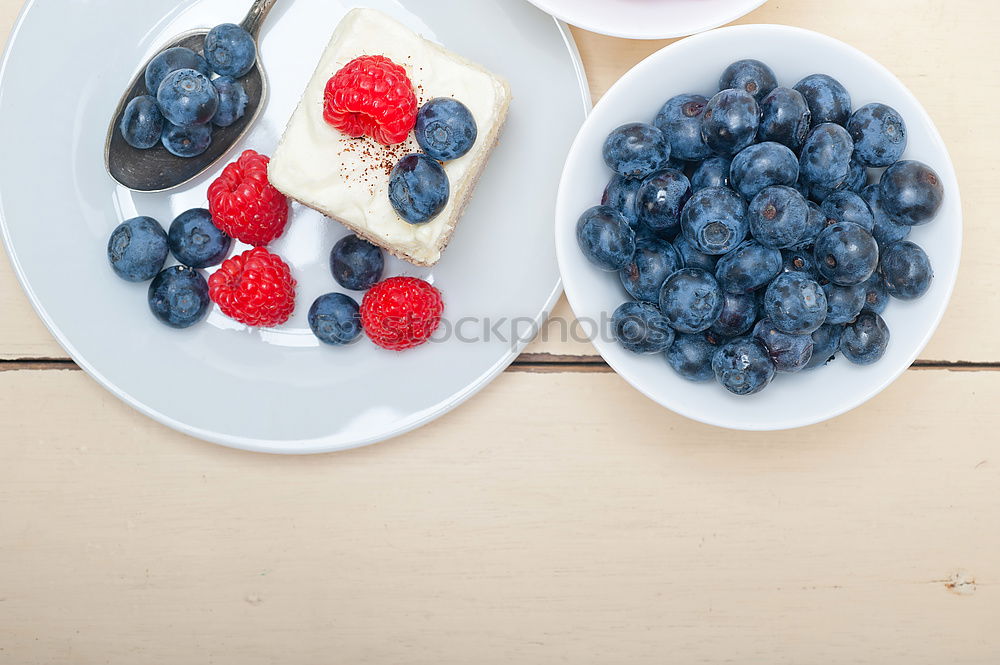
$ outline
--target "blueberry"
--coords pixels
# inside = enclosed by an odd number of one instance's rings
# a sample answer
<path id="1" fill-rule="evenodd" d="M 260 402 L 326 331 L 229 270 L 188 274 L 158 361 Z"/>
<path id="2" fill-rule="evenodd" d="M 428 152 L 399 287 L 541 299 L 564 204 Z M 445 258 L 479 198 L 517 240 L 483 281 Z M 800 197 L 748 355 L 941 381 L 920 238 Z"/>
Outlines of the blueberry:
<path id="1" fill-rule="evenodd" d="M 699 269 L 685 268 L 675 272 L 667 278 L 662 287 L 659 296 L 660 310 L 675 331 L 685 333 L 694 333 L 706 331 L 718 318 L 723 306 L 723 293 L 715 279 L 709 272 Z"/>
<path id="2" fill-rule="evenodd" d="M 112 268 L 119 277 L 131 282 L 141 282 L 151 279 L 161 270 L 169 252 L 167 236 L 160 224 L 153 218 L 142 216 L 124 221 L 116 227 L 110 237 L 107 248 L 107 255 Z"/>
<path id="3" fill-rule="evenodd" d="M 712 367 L 712 359 L 717 349 L 716 345 L 709 341 L 705 334 L 677 334 L 674 341 L 665 354 L 668 364 L 684 379 L 694 382 L 705 382 L 715 377 Z"/>
<path id="4" fill-rule="evenodd" d="M 627 292 L 638 301 L 658 302 L 660 288 L 668 276 L 682 267 L 681 262 L 674 249 L 668 242 L 656 238 L 650 237 L 637 240 L 635 252 L 631 260 L 620 272 L 620 278 Z"/>
<path id="5" fill-rule="evenodd" d="M 863 188 L 867 185 L 868 175 L 867 168 L 860 162 L 856 158 L 852 158 L 850 165 L 850 171 L 847 179 L 843 185 L 844 188 L 855 193 L 860 193 Z"/>
<path id="6" fill-rule="evenodd" d="M 883 209 L 881 205 L 881 192 L 878 184 L 873 184 L 864 188 L 860 194 L 868 205 L 873 215 L 874 223 L 872 234 L 881 248 L 905 239 L 910 233 L 912 227 L 895 222 Z"/>
<path id="7" fill-rule="evenodd" d="M 801 147 L 807 136 L 811 127 L 811 112 L 802 94 L 790 88 L 778 87 L 773 90 L 760 102 L 761 118 L 758 134 L 758 140 L 777 142 L 795 150 Z"/>
<path id="8" fill-rule="evenodd" d="M 765 188 L 774 185 L 794 186 L 798 179 L 799 169 L 798 160 L 792 150 L 785 146 L 774 142 L 765 142 L 749 146 L 736 155 L 731 164 L 730 179 L 731 187 L 743 196 L 746 200 L 750 200 Z"/>
<path id="9" fill-rule="evenodd" d="M 672 243 L 681 263 L 681 267 L 702 269 L 714 273 L 719 256 L 706 254 L 700 251 L 693 246 L 681 235 L 676 238 Z"/>
<path id="10" fill-rule="evenodd" d="M 127 144 L 138 149 L 150 149 L 159 143 L 164 123 L 164 118 L 154 97 L 147 95 L 143 95 L 132 99 L 126 107 L 119 125 L 120 132 Z"/>
<path id="11" fill-rule="evenodd" d="M 877 270 L 872 276 L 861 285 L 865 292 L 863 309 L 881 314 L 885 309 L 889 300 L 889 295 L 885 285 L 883 277 Z"/>
<path id="12" fill-rule="evenodd" d="M 654 120 L 654 125 L 664 133 L 671 147 L 671 154 L 674 159 L 696 162 L 706 159 L 712 153 L 701 136 L 702 115 L 708 103 L 708 99 L 700 95 L 682 94 L 669 99 L 663 106 Z"/>
<path id="13" fill-rule="evenodd" d="M 830 195 L 822 204 L 821 208 L 826 220 L 826 225 L 831 225 L 840 222 L 849 222 L 857 224 L 870 232 L 874 229 L 874 217 L 868 205 L 860 195 L 852 191 L 846 190 L 841 190 Z"/>
<path id="14" fill-rule="evenodd" d="M 810 334 L 825 322 L 827 314 L 827 299 L 821 286 L 804 274 L 796 272 L 788 272 L 781 274 L 773 280 L 766 290 L 764 298 L 764 312 L 778 329 L 789 334 Z"/>
<path id="15" fill-rule="evenodd" d="M 881 103 L 870 103 L 856 110 L 849 118 L 846 127 L 855 144 L 855 155 L 861 164 L 870 167 L 888 167 L 900 159 L 907 145 L 907 132 L 905 123 L 901 115 L 893 108 Z"/>
<path id="16" fill-rule="evenodd" d="M 468 153 L 476 142 L 478 134 L 477 124 L 470 110 L 463 103 L 451 98 L 439 97 L 426 102 L 419 110 L 414 131 L 417 142 L 426 154 L 442 162 L 457 159 Z"/>
<path id="17" fill-rule="evenodd" d="M 227 257 L 233 240 L 226 234 L 215 226 L 210 212 L 205 209 L 191 209 L 177 216 L 170 226 L 168 236 L 170 249 L 180 263 L 193 268 L 206 268 L 220 263 Z"/>
<path id="18" fill-rule="evenodd" d="M 213 124 L 222 127 L 230 126 L 244 116 L 249 99 L 242 83 L 233 77 L 223 76 L 212 81 L 219 95 L 219 106 L 213 119 Z"/>
<path id="19" fill-rule="evenodd" d="M 703 115 L 701 128 L 703 140 L 713 152 L 723 155 L 734 155 L 753 143 L 758 129 L 760 117 L 759 108 L 755 99 L 751 94 L 741 90 L 727 89 L 716 94 L 709 102 Z"/>
<path id="20" fill-rule="evenodd" d="M 709 329 L 712 334 L 724 339 L 736 337 L 747 333 L 753 326 L 757 318 L 758 311 L 756 298 L 752 295 L 732 293 L 723 293 L 723 306 L 719 316 Z"/>
<path id="21" fill-rule="evenodd" d="M 585 257 L 595 265 L 605 271 L 617 271 L 625 267 L 631 259 L 636 249 L 636 239 L 633 231 L 620 213 L 608 206 L 595 206 L 584 212 L 578 220 L 576 232 L 578 242 Z"/>
<path id="22" fill-rule="evenodd" d="M 643 185 L 643 180 L 638 178 L 627 178 L 615 173 L 610 180 L 603 193 L 601 204 L 611 207 L 620 212 L 633 229 L 637 222 L 636 198 L 639 188 Z"/>
<path id="23" fill-rule="evenodd" d="M 724 254 L 737 246 L 746 236 L 748 230 L 746 218 L 746 205 L 740 196 L 728 188 L 710 187 L 701 190 L 692 195 L 681 214 L 681 229 L 685 237 L 697 251 L 709 254 Z"/>
<path id="24" fill-rule="evenodd" d="M 163 80 L 157 93 L 157 101 L 166 120 L 172 124 L 182 127 L 205 124 L 211 121 L 219 107 L 219 94 L 209 78 L 193 69 L 182 69 L 171 73 Z"/>
<path id="25" fill-rule="evenodd" d="M 211 144 L 212 138 L 212 129 L 210 125 L 195 125 L 188 127 L 180 127 L 166 121 L 161 139 L 165 148 L 171 153 L 179 157 L 186 158 L 195 157 L 205 152 Z"/>
<path id="26" fill-rule="evenodd" d="M 630 123 L 621 126 L 612 131 L 605 140 L 602 151 L 605 163 L 615 172 L 626 177 L 644 177 L 654 172 L 667 168 L 670 155 L 670 146 L 664 133 L 654 126 L 646 123 Z"/>
<path id="27" fill-rule="evenodd" d="M 862 283 L 871 276 L 878 264 L 879 253 L 878 246 L 871 234 L 857 224 L 842 222 L 828 226 L 819 236 L 814 247 L 814 255 L 817 267 L 822 277 L 836 284 L 847 286 Z"/>
<path id="28" fill-rule="evenodd" d="M 717 264 L 715 272 L 716 278 L 721 287 L 728 293 L 749 293 L 766 285 L 782 271 L 782 255 L 778 250 L 766 247 L 755 241 L 751 240 L 743 243 L 720 259 Z"/>
<path id="29" fill-rule="evenodd" d="M 808 210 L 808 214 L 805 231 L 795 246 L 796 247 L 813 245 L 820 232 L 827 226 L 826 217 L 819 204 L 812 201 L 807 201 Z"/>
<path id="30" fill-rule="evenodd" d="M 869 365 L 881 359 L 885 352 L 890 338 L 889 329 L 880 315 L 871 311 L 863 311 L 854 322 L 846 327 L 840 340 L 840 350 L 850 362 L 861 365 Z"/>
<path id="31" fill-rule="evenodd" d="M 612 327 L 615 338 L 626 350 L 638 354 L 650 354 L 666 351 L 674 341 L 674 331 L 654 304 L 643 302 L 634 302 L 630 301 L 619 306 L 612 315 Z"/>
<path id="32" fill-rule="evenodd" d="M 252 36 L 240 26 L 230 23 L 215 26 L 206 36 L 204 46 L 205 58 L 212 70 L 223 76 L 232 76 L 238 78 L 247 74 L 253 67 L 256 61 L 257 55 L 256 43 Z"/>
<path id="33" fill-rule="evenodd" d="M 362 326 L 358 303 L 353 298 L 341 293 L 328 293 L 317 298 L 311 306 L 308 312 L 308 323 L 313 333 L 321 342 L 331 345 L 346 345 L 356 340 L 362 331 Z"/>
<path id="34" fill-rule="evenodd" d="M 845 326 L 841 325 L 825 324 L 812 333 L 813 348 L 812 357 L 804 369 L 808 370 L 825 365 L 831 361 L 839 348 Z"/>
<path id="35" fill-rule="evenodd" d="M 148 292 L 148 302 L 150 309 L 156 318 L 168 326 L 180 329 L 189 327 L 202 319 L 210 307 L 209 290 L 206 280 L 197 270 L 184 266 L 176 265 L 163 270 L 156 275 L 150 284 Z"/>
<path id="36" fill-rule="evenodd" d="M 908 160 L 897 162 L 884 171 L 879 183 L 881 204 L 884 210 L 896 223 L 911 226 L 924 224 L 932 220 L 938 212 L 943 202 L 944 190 L 939 176 L 930 166 L 917 161 Z"/>
<path id="37" fill-rule="evenodd" d="M 381 250 L 370 242 L 353 234 L 341 238 L 333 247 L 330 254 L 329 263 L 331 272 L 337 283 L 347 289 L 361 291 L 369 289 L 382 279 L 384 268 L 384 258 Z"/>
<path id="38" fill-rule="evenodd" d="M 690 184 L 685 174 L 673 169 L 667 169 L 648 176 L 643 182 L 636 196 L 635 208 L 637 213 L 638 220 L 657 235 L 667 239 L 673 239 L 680 230 L 680 213 L 691 196 Z"/>
<path id="39" fill-rule="evenodd" d="M 888 294 L 902 300 L 912 300 L 923 296 L 927 291 L 933 278 L 933 271 L 927 254 L 920 246 L 908 241 L 902 241 L 886 247 L 882 252 L 879 266 Z"/>
<path id="40" fill-rule="evenodd" d="M 450 196 L 450 185 L 448 177 L 440 163 L 428 156 L 420 153 L 412 153 L 403 157 L 391 171 L 388 194 L 391 205 L 399 216 L 409 223 L 414 224 L 426 223 L 441 213 L 447 204 Z"/>
<path id="41" fill-rule="evenodd" d="M 813 356 L 814 344 L 812 337 L 806 334 L 799 335 L 786 333 L 778 330 L 768 318 L 763 318 L 754 326 L 752 334 L 764 347 L 776 370 L 780 372 L 790 373 L 797 372 L 805 368 Z"/>
<path id="42" fill-rule="evenodd" d="M 809 208 L 806 201 L 797 190 L 790 187 L 778 185 L 766 188 L 754 197 L 748 208 L 747 216 L 751 233 L 756 240 L 766 247 L 781 249 L 793 246 L 799 243 L 809 228 Z"/>
<path id="43" fill-rule="evenodd" d="M 852 106 L 851 98 L 845 87 L 837 80 L 827 75 L 821 74 L 815 74 L 806 77 L 794 86 L 795 90 L 802 94 L 810 110 L 814 127 L 824 123 L 835 123 L 843 126 L 848 121 Z"/>
<path id="44" fill-rule="evenodd" d="M 824 123 L 814 128 L 808 136 L 802 148 L 800 158 L 800 176 L 803 182 L 811 187 L 820 187 L 834 190 L 846 182 L 851 174 L 851 160 L 854 147 L 850 136 L 842 126 L 830 123 Z"/>
<path id="45" fill-rule="evenodd" d="M 859 284 L 848 286 L 842 286 L 831 283 L 827 283 L 822 287 L 826 296 L 828 308 L 827 312 L 826 323 L 833 324 L 844 324 L 853 321 L 864 307 L 866 290 L 863 284 Z"/>
<path id="46" fill-rule="evenodd" d="M 761 391 L 771 382 L 775 373 L 775 367 L 764 346 L 757 338 L 743 337 L 729 342 L 718 349 L 713 356 L 712 365 L 716 377 L 720 384 L 732 393 L 741 396 L 753 394 Z"/>
<path id="47" fill-rule="evenodd" d="M 849 164 L 848 177 L 834 188 L 819 184 L 807 185 L 804 195 L 817 203 L 821 203 L 834 194 L 843 191 L 849 191 L 859 194 L 867 183 L 867 169 L 852 158 Z M 802 182 L 802 178 L 800 173 L 800 185 Z"/>
<path id="48" fill-rule="evenodd" d="M 194 69 L 207 77 L 211 77 L 211 69 L 205 59 L 190 49 L 183 47 L 174 47 L 165 50 L 157 55 L 149 63 L 145 71 L 145 82 L 148 94 L 155 97 L 163 80 L 171 73 L 181 69 Z"/>
<path id="49" fill-rule="evenodd" d="M 744 91 L 754 97 L 758 102 L 776 88 L 777 84 L 776 76 L 771 68 L 759 60 L 745 59 L 730 64 L 724 71 L 720 78 L 719 85 L 719 90 L 736 89 Z"/>
<path id="50" fill-rule="evenodd" d="M 693 192 L 710 187 L 729 187 L 729 177 L 731 169 L 731 159 L 721 156 L 713 156 L 701 162 L 694 172 L 690 180 Z"/>
<path id="51" fill-rule="evenodd" d="M 812 245 L 799 245 L 782 251 L 782 272 L 798 272 L 803 274 L 815 281 L 819 282 L 821 278 L 815 264 Z"/>

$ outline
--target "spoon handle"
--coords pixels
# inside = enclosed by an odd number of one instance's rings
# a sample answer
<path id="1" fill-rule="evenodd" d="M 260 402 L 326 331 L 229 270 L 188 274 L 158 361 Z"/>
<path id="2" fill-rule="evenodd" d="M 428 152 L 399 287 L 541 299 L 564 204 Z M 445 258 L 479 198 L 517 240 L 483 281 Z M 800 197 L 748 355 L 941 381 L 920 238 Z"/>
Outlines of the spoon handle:
<path id="1" fill-rule="evenodd" d="M 277 0 L 255 0 L 245 19 L 242 21 L 241 26 L 256 39 L 263 23 L 265 19 Z"/>

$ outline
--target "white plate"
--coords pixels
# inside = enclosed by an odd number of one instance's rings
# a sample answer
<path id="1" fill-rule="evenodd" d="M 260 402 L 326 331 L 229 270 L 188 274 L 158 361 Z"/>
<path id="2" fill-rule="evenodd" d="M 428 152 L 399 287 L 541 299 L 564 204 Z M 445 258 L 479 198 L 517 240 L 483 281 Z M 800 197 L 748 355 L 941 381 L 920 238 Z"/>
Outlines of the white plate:
<path id="1" fill-rule="evenodd" d="M 763 4 L 767 0 L 529 0 L 545 11 L 569 23 L 590 31 L 617 37 L 636 39 L 661 39 L 687 36 L 729 23 L 749 13 Z"/>
<path id="2" fill-rule="evenodd" d="M 581 254 L 574 234 L 580 213 L 598 203 L 610 173 L 600 155 L 605 135 L 626 121 L 650 121 L 667 98 L 679 93 L 715 94 L 720 73 L 731 61 L 756 57 L 774 68 L 781 85 L 792 86 L 807 74 L 826 73 L 839 79 L 851 93 L 855 107 L 879 100 L 896 108 L 907 122 L 909 141 L 904 158 L 925 161 L 940 174 L 945 188 L 945 202 L 936 220 L 915 228 L 909 238 L 926 249 L 936 274 L 928 294 L 913 302 L 892 301 L 883 315 L 891 331 L 891 342 L 882 361 L 867 367 L 854 366 L 841 357 L 824 368 L 790 375 L 780 373 L 768 388 L 757 395 L 741 398 L 729 394 L 714 382 L 693 384 L 676 375 L 661 355 L 637 356 L 625 351 L 605 334 L 595 339 L 595 346 L 609 364 L 636 388 L 664 406 L 693 419 L 734 429 L 763 430 L 794 428 L 826 420 L 858 406 L 884 389 L 911 364 L 928 342 L 943 315 L 956 280 L 962 241 L 962 218 L 959 188 L 948 152 L 930 117 L 910 92 L 889 71 L 859 51 L 833 38 L 798 28 L 770 25 L 729 27 L 691 37 L 664 48 L 634 67 L 602 97 L 579 133 L 567 159 L 557 202 L 556 233 L 557 253 L 567 296 L 577 317 L 598 322 L 628 298 L 617 275 L 596 270 Z"/>
<path id="3" fill-rule="evenodd" d="M 349 8 L 361 4 L 383 10 L 427 36 L 508 78 L 515 98 L 501 142 L 441 263 L 430 271 L 392 260 L 387 273 L 426 277 L 443 291 L 449 324 L 462 323 L 462 334 L 401 354 L 378 349 L 365 339 L 347 348 L 321 347 L 308 328 L 305 315 L 315 296 L 338 289 L 327 268 L 329 249 L 346 230 L 317 214 L 295 205 L 287 233 L 273 248 L 289 262 L 299 283 L 296 312 L 289 324 L 273 330 L 248 330 L 213 311 L 205 322 L 183 332 L 166 328 L 153 320 L 146 303 L 147 285 L 122 282 L 111 273 L 104 251 L 109 233 L 123 219 L 139 214 L 154 216 L 166 226 L 182 210 L 206 206 L 205 191 L 220 169 L 171 194 L 134 194 L 115 185 L 102 166 L 106 125 L 135 68 L 171 35 L 193 28 L 240 20 L 250 0 L 95 2 L 91 0 L 36 0 L 29 2 L 13 32 L 4 61 L 0 91 L 0 138 L 8 156 L 0 165 L 0 209 L 4 239 L 16 272 L 41 318 L 78 364 L 121 399 L 161 422 L 190 435 L 234 447 L 278 453 L 306 453 L 337 450 L 386 439 L 433 420 L 483 387 L 515 358 L 524 343 L 482 334 L 484 323 L 518 320 L 522 335 L 548 312 L 560 292 L 550 224 L 560 165 L 590 105 L 586 82 L 575 48 L 565 28 L 529 4 L 504 0 L 444 4 L 436 0 L 279 0 L 262 32 L 261 54 L 272 90 L 265 114 L 231 156 L 248 147 L 270 154 L 336 25 Z"/>

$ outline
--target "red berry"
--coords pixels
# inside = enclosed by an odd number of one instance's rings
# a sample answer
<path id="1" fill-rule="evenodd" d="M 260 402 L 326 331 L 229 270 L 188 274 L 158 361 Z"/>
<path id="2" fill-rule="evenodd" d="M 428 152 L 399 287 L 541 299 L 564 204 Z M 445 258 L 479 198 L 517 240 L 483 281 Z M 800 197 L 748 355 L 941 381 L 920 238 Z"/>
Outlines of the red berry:
<path id="1" fill-rule="evenodd" d="M 363 328 L 370 339 L 377 345 L 387 349 L 400 351 L 418 346 L 426 342 L 438 327 L 444 306 L 440 292 L 426 281 L 411 277 L 392 277 L 377 284 L 365 293 L 360 309 Z"/>
<path id="2" fill-rule="evenodd" d="M 256 246 L 267 245 L 282 234 L 287 223 L 289 206 L 287 198 L 269 183 L 267 172 L 269 158 L 247 149 L 235 162 L 228 165 L 208 189 L 209 208 L 216 226 L 230 236 L 244 243 Z"/>
<path id="3" fill-rule="evenodd" d="M 261 247 L 256 247 L 224 261 L 219 269 L 209 277 L 209 295 L 225 315 L 249 326 L 268 327 L 279 325 L 288 320 L 294 310 L 296 281 L 292 277 L 289 268 L 280 257 Z"/>
<path id="4" fill-rule="evenodd" d="M 324 119 L 335 128 L 353 138 L 367 136 L 384 145 L 391 145 L 403 142 L 414 128 L 418 112 L 417 101 L 412 84 L 405 69 L 383 56 L 359 56 L 339 70 L 328 82 L 325 90 Z"/>

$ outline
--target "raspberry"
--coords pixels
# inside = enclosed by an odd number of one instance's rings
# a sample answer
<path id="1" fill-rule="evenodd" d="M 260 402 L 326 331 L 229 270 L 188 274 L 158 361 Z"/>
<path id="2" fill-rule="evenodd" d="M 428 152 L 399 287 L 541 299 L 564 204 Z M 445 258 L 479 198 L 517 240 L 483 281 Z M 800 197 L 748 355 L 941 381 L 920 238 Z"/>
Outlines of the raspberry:
<path id="1" fill-rule="evenodd" d="M 362 325 L 369 338 L 377 345 L 390 350 L 400 351 L 418 346 L 426 342 L 438 327 L 444 306 L 440 292 L 426 281 L 411 277 L 392 277 L 377 284 L 365 294 L 361 306 Z"/>
<path id="2" fill-rule="evenodd" d="M 220 308 L 225 315 L 249 326 L 269 327 L 281 324 L 288 320 L 294 309 L 296 281 L 292 278 L 289 268 L 280 257 L 261 247 L 256 247 L 226 260 L 208 280 L 210 297 Z"/>
<path id="3" fill-rule="evenodd" d="M 242 242 L 255 246 L 267 245 L 282 234 L 287 223 L 289 206 L 287 198 L 269 183 L 267 173 L 269 158 L 247 149 L 235 162 L 228 165 L 208 189 L 209 208 L 215 224 L 220 230 Z"/>
<path id="4" fill-rule="evenodd" d="M 328 81 L 324 96 L 324 119 L 335 128 L 353 138 L 367 136 L 384 145 L 391 145 L 403 142 L 415 126 L 418 108 L 412 84 L 405 69 L 383 56 L 359 56 L 343 67 Z"/>

